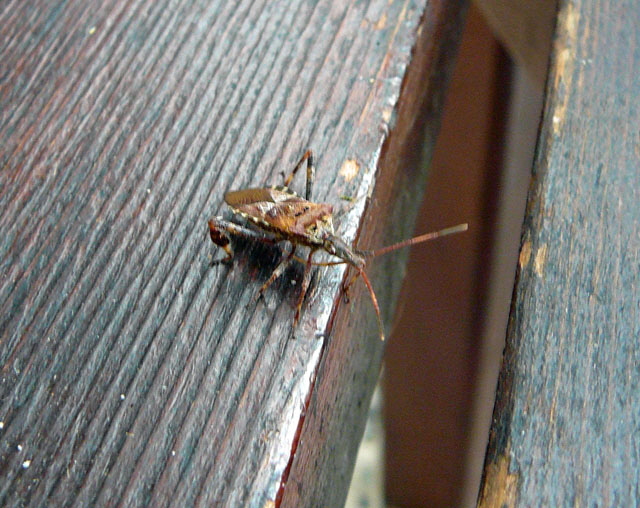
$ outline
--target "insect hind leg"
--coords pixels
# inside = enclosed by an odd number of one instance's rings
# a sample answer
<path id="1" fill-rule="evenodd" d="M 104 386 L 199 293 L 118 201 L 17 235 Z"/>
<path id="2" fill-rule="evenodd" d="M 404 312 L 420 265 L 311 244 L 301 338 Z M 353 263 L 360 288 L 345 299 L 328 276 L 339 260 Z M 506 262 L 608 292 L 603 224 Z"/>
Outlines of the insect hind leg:
<path id="1" fill-rule="evenodd" d="M 312 201 L 312 188 L 315 175 L 315 169 L 313 156 L 313 152 L 309 149 L 304 154 L 298 162 L 288 177 L 284 181 L 284 185 L 288 187 L 299 169 L 300 169 L 306 160 L 307 165 L 306 170 L 306 178 L 305 199 L 308 201 Z"/>
<path id="2" fill-rule="evenodd" d="M 234 254 L 230 241 L 230 236 L 242 237 L 258 241 L 269 244 L 276 244 L 279 240 L 273 235 L 266 232 L 256 231 L 230 221 L 226 220 L 221 217 L 215 217 L 208 221 L 209 233 L 211 239 L 214 244 L 220 247 L 226 252 L 227 256 L 219 260 L 213 261 L 213 265 L 220 262 L 227 263 L 232 261 Z"/>

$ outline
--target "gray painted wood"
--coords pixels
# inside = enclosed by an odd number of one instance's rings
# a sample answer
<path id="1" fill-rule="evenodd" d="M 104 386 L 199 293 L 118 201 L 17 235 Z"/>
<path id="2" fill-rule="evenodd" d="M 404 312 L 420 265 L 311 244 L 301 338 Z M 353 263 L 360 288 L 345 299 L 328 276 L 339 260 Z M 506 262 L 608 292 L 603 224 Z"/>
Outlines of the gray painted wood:
<path id="1" fill-rule="evenodd" d="M 640 24 L 640 4 L 632 1 L 614 2 L 561 2 L 545 106 L 523 234 L 518 275 L 486 464 L 481 506 L 636 506 L 640 495 L 640 465 L 638 447 L 640 432 L 640 354 L 637 347 L 640 334 L 640 139 L 639 134 L 640 54 L 637 28 Z"/>

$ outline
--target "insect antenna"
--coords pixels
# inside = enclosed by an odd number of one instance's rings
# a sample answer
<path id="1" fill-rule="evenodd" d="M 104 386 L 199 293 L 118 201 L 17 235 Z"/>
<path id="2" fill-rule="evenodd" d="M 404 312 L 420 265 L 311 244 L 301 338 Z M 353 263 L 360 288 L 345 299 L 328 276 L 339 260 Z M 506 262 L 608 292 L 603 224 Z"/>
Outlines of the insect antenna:
<path id="1" fill-rule="evenodd" d="M 367 259 L 371 259 L 405 247 L 411 246 L 455 233 L 466 231 L 468 228 L 468 223 L 464 223 L 455 226 L 417 236 L 376 250 L 360 251 L 356 251 Z M 346 295 L 350 287 L 360 275 L 370 294 L 378 322 L 381 340 L 385 341 L 384 329 L 379 304 L 372 285 L 363 267 L 352 265 L 356 268 L 356 272 L 351 278 L 348 283 L 344 285 L 343 289 Z M 342 264 L 351 264 L 344 260 L 339 261 L 319 262 L 313 262 L 313 265 L 320 266 L 334 266 Z M 304 261 L 296 256 L 293 257 L 299 260 Z"/>
<path id="2" fill-rule="evenodd" d="M 367 275 L 363 268 L 357 268 L 357 269 L 370 294 L 377 318 L 380 336 L 381 341 L 385 340 L 384 330 L 384 326 L 382 321 L 381 314 L 377 299 L 372 285 Z"/>
<path id="3" fill-rule="evenodd" d="M 358 251 L 368 259 L 380 256 L 399 249 L 421 243 L 441 237 L 468 230 L 468 224 L 464 223 L 437 231 L 424 234 L 387 246 L 374 250 Z M 348 263 L 343 260 L 339 261 L 313 262 L 313 266 L 334 266 Z M 294 259 L 303 263 L 306 261 L 298 256 L 294 256 Z"/>
<path id="4" fill-rule="evenodd" d="M 467 223 L 463 223 L 455 226 L 417 236 L 382 248 L 371 251 L 364 251 L 360 253 L 369 259 L 380 256 L 399 249 L 432 240 L 441 237 L 465 231 L 469 228 Z M 359 274 L 369 291 L 376 314 L 380 333 L 381 340 L 385 341 L 384 328 L 379 307 L 376 296 L 371 283 L 363 268 L 358 268 L 357 272 L 344 289 L 346 293 L 349 288 L 355 281 Z"/>
<path id="5" fill-rule="evenodd" d="M 437 231 L 424 234 L 378 249 L 371 251 L 364 251 L 365 256 L 369 258 L 377 257 L 399 249 L 421 243 L 441 237 L 460 232 L 466 231 L 468 228 L 468 224 L 464 223 Z"/>

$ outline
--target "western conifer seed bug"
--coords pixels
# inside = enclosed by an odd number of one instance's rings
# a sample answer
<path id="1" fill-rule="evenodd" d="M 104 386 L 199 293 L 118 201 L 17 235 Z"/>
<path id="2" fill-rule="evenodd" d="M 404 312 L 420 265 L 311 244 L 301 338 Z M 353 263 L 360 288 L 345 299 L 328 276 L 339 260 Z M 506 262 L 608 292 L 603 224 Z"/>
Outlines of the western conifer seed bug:
<path id="1" fill-rule="evenodd" d="M 232 191 L 225 194 L 224 200 L 234 213 L 248 220 L 255 228 L 251 228 L 217 217 L 208 221 L 211 240 L 225 251 L 228 256 L 218 261 L 229 262 L 233 259 L 230 236 L 239 236 L 269 244 L 275 244 L 282 241 L 290 241 L 291 250 L 283 255 L 280 262 L 270 277 L 259 290 L 258 297 L 282 274 L 289 263 L 294 259 L 305 263 L 302 282 L 295 313 L 293 328 L 297 326 L 303 301 L 309 286 L 312 265 L 326 266 L 348 264 L 355 268 L 356 273 L 343 287 L 345 293 L 358 276 L 362 278 L 370 294 L 377 318 L 381 340 L 384 340 L 384 329 L 377 299 L 371 283 L 365 271 L 367 260 L 397 249 L 466 230 L 469 225 L 463 224 L 418 236 L 374 251 L 362 251 L 351 247 L 334 233 L 332 217 L 334 207 L 326 203 L 316 203 L 312 201 L 312 188 L 315 169 L 311 150 L 307 150 L 284 182 L 284 186 L 275 186 Z M 288 188 L 294 176 L 306 161 L 306 187 L 304 199 Z M 313 262 L 313 255 L 319 250 L 323 250 L 341 260 L 333 262 Z M 305 246 L 310 249 L 306 261 L 294 255 L 298 246 Z"/>

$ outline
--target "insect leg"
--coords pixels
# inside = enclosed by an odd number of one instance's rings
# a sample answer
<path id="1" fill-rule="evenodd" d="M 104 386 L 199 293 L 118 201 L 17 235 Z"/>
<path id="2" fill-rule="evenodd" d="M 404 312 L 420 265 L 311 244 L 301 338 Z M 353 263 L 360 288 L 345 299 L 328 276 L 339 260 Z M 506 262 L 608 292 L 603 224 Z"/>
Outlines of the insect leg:
<path id="1" fill-rule="evenodd" d="M 307 164 L 307 173 L 306 180 L 305 199 L 308 201 L 312 201 L 312 187 L 315 174 L 315 167 L 313 163 L 313 154 L 311 150 L 307 150 L 296 165 L 290 175 L 284 180 L 284 185 L 288 187 L 297 172 L 306 160 Z"/>
<path id="2" fill-rule="evenodd" d="M 350 279 L 343 284 L 343 292 L 345 304 L 349 302 L 349 292 L 350 288 L 361 274 L 361 272 L 357 271 L 356 271 Z"/>
<path id="3" fill-rule="evenodd" d="M 216 217 L 208 221 L 209 232 L 212 242 L 222 248 L 228 255 L 219 261 L 222 262 L 230 262 L 233 258 L 234 254 L 230 244 L 230 235 L 240 236 L 265 243 L 274 244 L 278 241 L 273 235 L 265 232 L 256 231 L 226 220 L 221 217 Z"/>
<path id="4" fill-rule="evenodd" d="M 368 277 L 362 268 L 357 267 L 357 269 L 370 294 L 376 315 L 378 323 L 380 338 L 383 342 L 385 340 L 384 327 L 377 299 L 372 285 Z"/>
<path id="5" fill-rule="evenodd" d="M 308 257 L 306 262 L 299 296 L 296 308 L 293 325 L 294 329 L 297 324 L 299 319 L 302 305 L 307 291 L 310 283 L 311 269 L 313 265 L 312 258 L 316 250 L 311 250 Z"/>
<path id="6" fill-rule="evenodd" d="M 259 298 L 268 287 L 282 274 L 294 256 L 296 248 L 295 245 L 292 245 L 292 249 L 290 253 L 282 258 L 279 264 L 273 272 L 269 279 L 263 284 L 258 293 L 257 297 Z"/>

